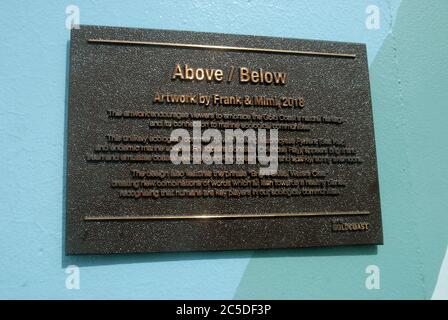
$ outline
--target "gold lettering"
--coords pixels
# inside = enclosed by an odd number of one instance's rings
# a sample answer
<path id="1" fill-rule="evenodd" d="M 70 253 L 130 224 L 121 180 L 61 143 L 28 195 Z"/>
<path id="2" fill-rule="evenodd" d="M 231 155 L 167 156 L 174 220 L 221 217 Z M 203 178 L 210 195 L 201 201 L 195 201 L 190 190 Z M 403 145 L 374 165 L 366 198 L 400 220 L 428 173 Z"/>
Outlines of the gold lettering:
<path id="1" fill-rule="evenodd" d="M 250 78 L 249 69 L 244 67 L 241 67 L 240 70 L 240 82 L 245 83 L 246 83 L 250 81 Z"/>
<path id="2" fill-rule="evenodd" d="M 224 79 L 224 73 L 222 69 L 197 68 L 191 67 L 187 64 L 184 65 L 176 64 L 171 75 L 172 80 L 186 80 L 193 81 L 222 82 Z M 283 72 L 276 72 L 266 71 L 261 68 L 257 70 L 251 70 L 246 67 L 239 67 L 239 79 L 240 83 L 264 84 L 269 85 L 273 84 L 276 85 L 285 85 L 287 80 L 287 74 Z M 229 75 L 229 79 L 231 79 L 231 75 L 233 71 Z"/>
<path id="3" fill-rule="evenodd" d="M 285 85 L 287 78 L 287 74 L 282 72 L 276 72 L 264 71 L 263 69 L 253 70 L 252 71 L 245 67 L 240 67 L 240 82 L 243 83 L 263 84 Z"/>
<path id="4" fill-rule="evenodd" d="M 178 64 L 176 64 L 175 68 L 174 68 L 172 76 L 172 80 L 176 80 L 177 76 L 178 77 L 183 80 L 184 78 L 181 66 Z"/>

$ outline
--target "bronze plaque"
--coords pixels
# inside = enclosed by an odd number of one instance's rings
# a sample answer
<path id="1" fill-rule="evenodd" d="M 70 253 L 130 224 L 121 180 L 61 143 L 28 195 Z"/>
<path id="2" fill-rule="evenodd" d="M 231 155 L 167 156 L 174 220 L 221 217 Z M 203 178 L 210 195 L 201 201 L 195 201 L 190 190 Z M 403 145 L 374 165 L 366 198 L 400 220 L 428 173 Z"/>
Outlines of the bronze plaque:
<path id="1" fill-rule="evenodd" d="M 366 48 L 365 44 L 290 39 L 254 36 L 89 26 L 72 29 L 70 45 L 70 79 L 68 113 L 66 254 L 91 254 L 307 247 L 362 244 L 383 244 L 375 145 Z"/>

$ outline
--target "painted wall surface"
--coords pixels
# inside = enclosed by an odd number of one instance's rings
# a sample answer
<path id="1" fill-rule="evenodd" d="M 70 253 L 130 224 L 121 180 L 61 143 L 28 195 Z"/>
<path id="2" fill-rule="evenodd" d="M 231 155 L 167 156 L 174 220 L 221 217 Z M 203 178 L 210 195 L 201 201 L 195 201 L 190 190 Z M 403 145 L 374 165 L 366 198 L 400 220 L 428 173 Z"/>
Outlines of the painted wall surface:
<path id="1" fill-rule="evenodd" d="M 448 21 L 448 0 L 421 1 L 416 0 L 266 1 L 123 1 L 86 0 L 68 1 L 23 1 L 2 0 L 0 7 L 0 298 L 54 298 L 58 299 L 103 298 L 178 298 L 193 299 L 272 298 L 415 299 L 448 298 L 448 182 L 448 131 L 446 123 L 448 119 Z M 365 42 L 368 48 L 375 124 L 385 240 L 385 246 L 263 251 L 65 257 L 63 253 L 64 175 L 65 169 L 64 151 L 67 90 L 67 44 L 69 32 L 65 25 L 77 8 L 80 13 L 80 23 L 87 24 L 231 33 L 342 41 Z M 67 279 L 77 274 L 71 265 L 79 267 L 79 288 Z M 368 288 L 372 276 L 376 276 L 375 288 Z"/>

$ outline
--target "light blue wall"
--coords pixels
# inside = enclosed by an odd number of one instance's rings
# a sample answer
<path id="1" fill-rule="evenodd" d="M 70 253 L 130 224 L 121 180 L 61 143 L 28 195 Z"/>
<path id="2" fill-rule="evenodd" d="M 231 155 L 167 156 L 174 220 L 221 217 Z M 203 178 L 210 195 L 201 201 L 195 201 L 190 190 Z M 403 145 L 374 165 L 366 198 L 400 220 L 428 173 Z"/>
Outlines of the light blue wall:
<path id="1" fill-rule="evenodd" d="M 447 133 L 445 122 L 448 118 L 447 33 L 448 1 L 436 0 L 429 3 L 415 0 L 325 1 L 123 1 L 4 1 L 0 2 L 0 292 L 0 298 L 345 298 L 431 298 L 448 242 Z M 290 250 L 76 257 L 65 257 L 62 252 L 64 185 L 64 122 L 66 109 L 67 50 L 66 7 L 72 3 L 80 8 L 80 23 L 86 24 L 202 31 L 361 42 L 367 43 L 370 65 L 385 237 L 385 245 L 376 249 L 360 247 Z M 376 264 L 381 270 L 381 290 L 367 290 L 365 267 Z M 365 27 L 367 5 L 379 6 L 381 19 L 380 30 L 370 30 Z M 65 268 L 69 265 L 80 266 L 80 290 L 67 290 Z"/>

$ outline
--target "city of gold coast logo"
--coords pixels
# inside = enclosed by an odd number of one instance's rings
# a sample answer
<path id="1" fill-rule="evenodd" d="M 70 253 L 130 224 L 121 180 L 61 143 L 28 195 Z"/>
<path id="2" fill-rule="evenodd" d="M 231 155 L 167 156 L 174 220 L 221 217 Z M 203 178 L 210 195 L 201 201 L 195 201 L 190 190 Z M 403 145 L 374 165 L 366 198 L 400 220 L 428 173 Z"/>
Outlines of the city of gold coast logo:
<path id="1" fill-rule="evenodd" d="M 337 221 L 339 222 L 333 222 L 332 225 L 332 231 L 335 232 L 339 232 L 358 231 L 368 231 L 370 226 L 370 223 L 366 222 L 343 222 Z"/>

